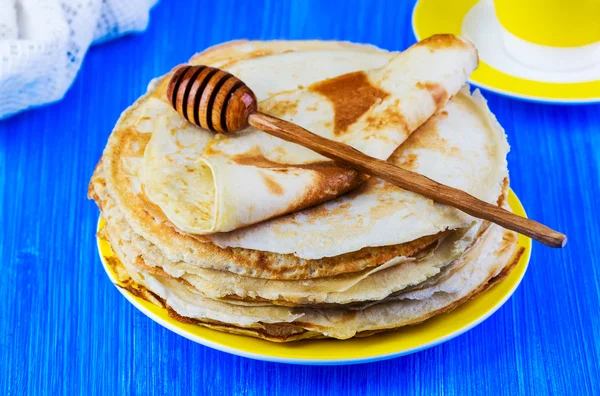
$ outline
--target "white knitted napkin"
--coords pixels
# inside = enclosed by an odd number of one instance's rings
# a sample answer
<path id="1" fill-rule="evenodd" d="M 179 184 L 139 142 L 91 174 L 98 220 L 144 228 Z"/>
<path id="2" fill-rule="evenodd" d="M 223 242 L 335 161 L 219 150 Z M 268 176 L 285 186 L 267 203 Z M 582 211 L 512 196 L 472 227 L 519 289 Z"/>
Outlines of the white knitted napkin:
<path id="1" fill-rule="evenodd" d="M 29 107 L 41 105 L 61 99 L 72 83 L 90 45 L 116 37 L 132 31 L 143 31 L 148 24 L 149 10 L 158 0 L 0 0 L 0 119 Z"/>

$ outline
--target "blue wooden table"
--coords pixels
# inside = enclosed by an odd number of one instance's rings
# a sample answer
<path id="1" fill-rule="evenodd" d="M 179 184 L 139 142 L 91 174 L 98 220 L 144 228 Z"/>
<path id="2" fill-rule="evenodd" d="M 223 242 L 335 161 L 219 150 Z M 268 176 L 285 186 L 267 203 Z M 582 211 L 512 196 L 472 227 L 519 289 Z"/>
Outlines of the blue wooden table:
<path id="1" fill-rule="evenodd" d="M 86 199 L 87 183 L 119 113 L 145 91 L 148 81 L 208 46 L 231 39 L 318 38 L 367 42 L 393 50 L 402 50 L 414 42 L 410 24 L 412 4 L 399 2 L 307 1 L 163 1 L 152 11 L 150 27 L 145 33 L 126 37 L 91 49 L 71 90 L 60 103 L 25 112 L 0 123 L 0 395 L 51 394 L 135 395 L 242 394 L 304 395 L 327 394 L 441 394 L 450 395 L 549 394 L 600 395 L 600 105 L 558 106 L 528 103 L 486 93 L 490 106 L 507 132 L 512 148 L 509 158 L 512 184 L 531 216 L 566 233 L 570 239 L 566 250 L 552 250 L 535 243 L 530 267 L 519 289 L 503 308 L 478 327 L 447 343 L 410 356 L 358 366 L 312 367 L 268 363 L 232 356 L 193 343 L 157 325 L 130 305 L 108 280 L 97 258 L 94 235 L 98 212 L 94 204 Z"/>

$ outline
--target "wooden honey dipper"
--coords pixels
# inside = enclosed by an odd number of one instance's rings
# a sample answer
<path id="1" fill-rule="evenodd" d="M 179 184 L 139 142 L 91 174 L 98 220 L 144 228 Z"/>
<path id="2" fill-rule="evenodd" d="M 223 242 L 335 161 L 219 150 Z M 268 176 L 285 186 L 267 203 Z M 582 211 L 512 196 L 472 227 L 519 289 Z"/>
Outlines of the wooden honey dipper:
<path id="1" fill-rule="evenodd" d="M 420 194 L 440 203 L 456 208 L 472 216 L 489 221 L 532 238 L 550 247 L 564 247 L 568 239 L 565 235 L 535 221 L 521 217 L 501 208 L 478 199 L 463 191 L 436 182 L 422 175 L 401 168 L 388 162 L 371 157 L 347 145 L 312 133 L 297 125 L 258 111 L 257 100 L 251 89 L 239 79 L 227 72 L 207 66 L 182 66 L 175 71 L 168 85 L 167 95 L 173 106 L 180 114 L 190 122 L 205 129 L 221 133 L 235 132 L 245 129 L 251 125 L 276 137 L 301 145 L 329 158 L 340 162 L 367 174 L 375 176 L 406 190 Z"/>

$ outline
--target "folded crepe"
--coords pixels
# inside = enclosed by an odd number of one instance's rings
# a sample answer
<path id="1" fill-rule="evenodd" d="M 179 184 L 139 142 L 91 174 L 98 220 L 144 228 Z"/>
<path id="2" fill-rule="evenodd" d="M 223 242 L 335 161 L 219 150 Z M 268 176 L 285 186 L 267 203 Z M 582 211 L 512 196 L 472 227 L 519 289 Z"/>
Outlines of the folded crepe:
<path id="1" fill-rule="evenodd" d="M 354 169 L 341 165 L 299 145 L 276 138 L 252 127 L 237 133 L 221 135 L 192 126 L 173 109 L 166 98 L 150 98 L 144 104 L 148 113 L 162 117 L 150 117 L 152 136 L 145 150 L 143 180 L 144 190 L 148 197 L 178 229 L 188 233 L 205 234 L 234 230 L 326 201 L 345 193 L 361 184 L 367 178 Z M 388 62 L 378 68 L 344 74 L 303 87 L 292 69 L 288 75 L 279 72 L 280 93 L 268 98 L 258 97 L 262 111 L 298 124 L 317 134 L 349 145 L 375 158 L 387 159 L 406 138 L 457 93 L 477 65 L 477 52 L 471 44 L 460 38 L 450 35 L 439 35 L 418 43 L 404 52 L 393 55 Z M 239 77 L 251 87 L 260 85 L 259 81 L 273 79 L 269 72 L 276 66 L 265 62 L 262 68 L 244 67 Z M 344 73 L 343 67 L 336 72 L 336 60 L 315 63 L 329 64 L 329 75 Z M 314 80 L 326 78 L 309 67 L 303 74 L 312 73 Z M 384 56 L 377 54 L 374 59 L 378 64 Z M 342 60 L 342 67 L 351 64 Z M 364 62 L 356 67 L 368 66 Z"/>

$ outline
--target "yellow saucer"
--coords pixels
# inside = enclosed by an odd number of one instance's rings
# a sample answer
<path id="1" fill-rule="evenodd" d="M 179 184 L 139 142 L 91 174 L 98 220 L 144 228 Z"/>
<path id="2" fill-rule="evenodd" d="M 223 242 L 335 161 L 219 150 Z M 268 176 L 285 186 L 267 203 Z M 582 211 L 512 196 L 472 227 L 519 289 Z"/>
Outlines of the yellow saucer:
<path id="1" fill-rule="evenodd" d="M 342 341 L 330 339 L 301 341 L 286 343 L 274 343 L 250 337 L 223 333 L 195 325 L 182 323 L 168 316 L 166 310 L 133 295 L 121 288 L 116 287 L 132 304 L 152 320 L 182 336 L 203 345 L 219 350 L 241 356 L 262 360 L 288 363 L 321 365 L 361 363 L 387 359 L 412 353 L 443 343 L 469 330 L 487 318 L 502 306 L 517 288 L 527 269 L 531 252 L 531 239 L 520 235 L 518 242 L 525 250 L 518 263 L 509 275 L 489 290 L 449 312 L 430 319 L 418 325 L 405 327 L 401 329 L 364 338 L 356 338 Z M 117 283 L 116 278 L 108 266 L 105 258 L 113 255 L 109 243 L 101 239 L 97 239 L 100 256 L 105 270 L 113 283 Z M 524 209 L 512 189 L 509 195 L 509 204 L 516 214 L 526 216 Z M 99 222 L 99 229 L 103 224 L 102 218 Z"/>
<path id="2" fill-rule="evenodd" d="M 494 68 L 481 59 L 479 66 L 470 77 L 469 82 L 484 89 L 504 95 L 522 99 L 547 103 L 593 103 L 600 102 L 600 80 L 572 83 L 545 82 L 537 80 L 522 78 L 506 73 Z M 442 33 L 449 33 L 457 35 L 463 35 L 462 28 L 465 17 L 473 7 L 478 4 L 480 0 L 418 0 L 413 10 L 412 21 L 413 30 L 417 40 L 421 40 L 432 35 Z"/>

